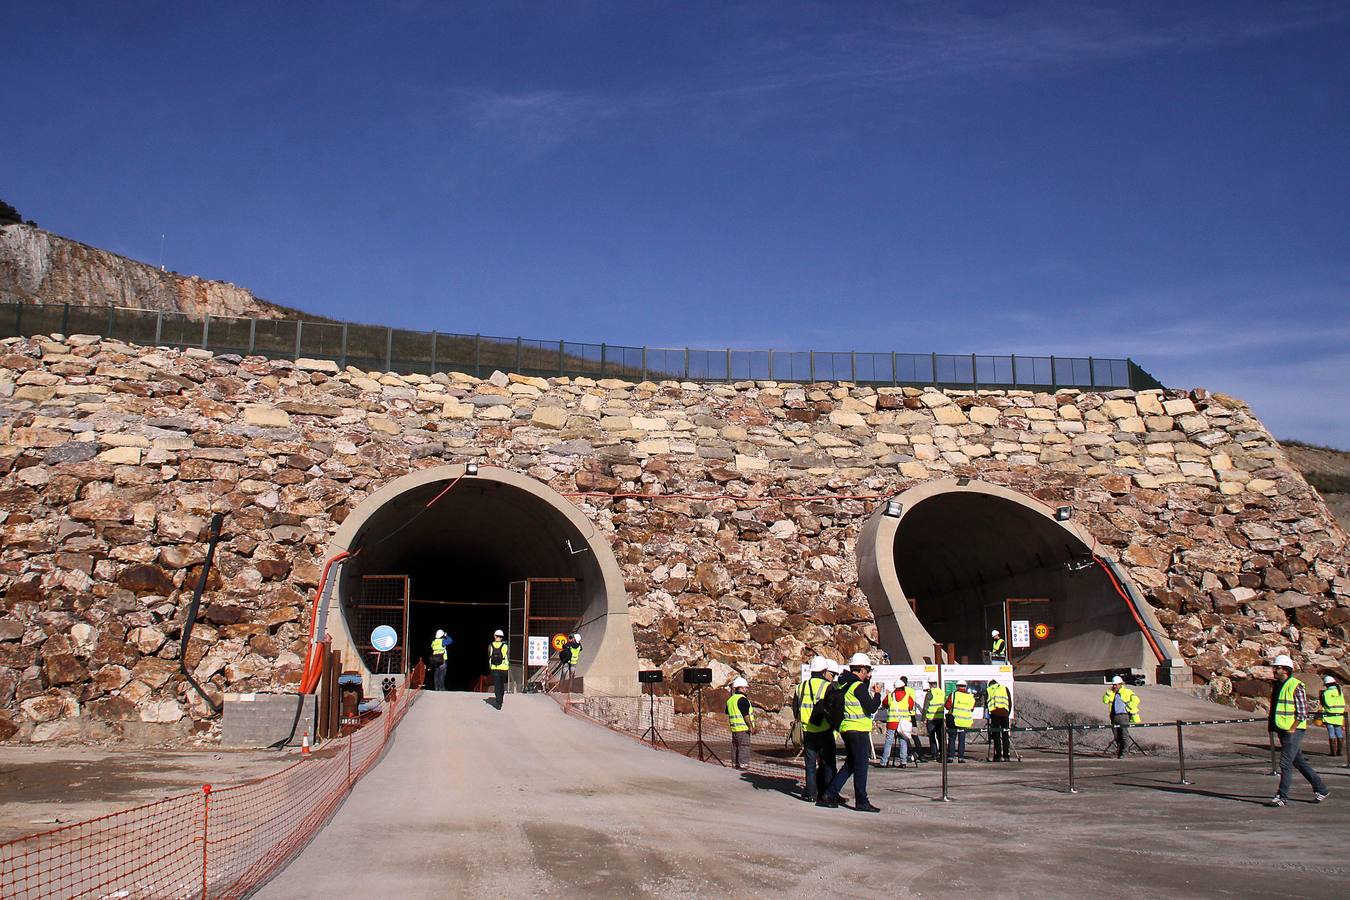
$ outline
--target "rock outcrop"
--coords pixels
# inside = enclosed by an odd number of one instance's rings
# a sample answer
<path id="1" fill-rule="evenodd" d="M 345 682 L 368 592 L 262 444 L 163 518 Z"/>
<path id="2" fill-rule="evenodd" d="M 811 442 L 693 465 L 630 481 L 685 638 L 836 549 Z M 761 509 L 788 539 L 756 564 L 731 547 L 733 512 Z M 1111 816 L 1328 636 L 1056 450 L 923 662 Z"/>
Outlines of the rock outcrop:
<path id="1" fill-rule="evenodd" d="M 232 284 L 162 271 L 153 266 L 26 225 L 0 226 L 0 302 L 89 306 L 108 306 L 202 315 L 266 318 L 295 318 L 297 313 L 255 297 L 250 291 Z"/>
<path id="2" fill-rule="evenodd" d="M 0 740 L 181 736 L 209 729 L 206 712 L 177 671 L 181 625 L 202 558 L 201 537 L 213 510 L 230 514 L 186 662 L 211 692 L 269 690 L 295 684 L 305 647 L 305 612 L 329 538 L 354 505 L 390 480 L 419 468 L 471 459 L 525 473 L 563 493 L 590 492 L 578 505 L 611 542 L 624 575 L 641 663 L 669 668 L 709 660 L 721 679 L 745 672 L 770 709 L 786 702 L 796 663 L 813 650 L 838 656 L 875 647 L 876 627 L 855 573 L 855 538 L 871 507 L 857 499 L 739 504 L 724 500 L 623 498 L 609 493 L 751 496 L 889 494 L 934 477 L 965 474 L 1067 505 L 1137 583 L 1209 692 L 1251 710 L 1263 704 L 1265 659 L 1286 650 L 1307 670 L 1349 673 L 1350 589 L 1345 534 L 1260 422 L 1237 399 L 1207 392 L 959 392 L 830 384 L 632 382 L 367 372 L 320 361 L 286 361 L 150 349 L 92 337 L 9 339 L 0 347 Z"/>

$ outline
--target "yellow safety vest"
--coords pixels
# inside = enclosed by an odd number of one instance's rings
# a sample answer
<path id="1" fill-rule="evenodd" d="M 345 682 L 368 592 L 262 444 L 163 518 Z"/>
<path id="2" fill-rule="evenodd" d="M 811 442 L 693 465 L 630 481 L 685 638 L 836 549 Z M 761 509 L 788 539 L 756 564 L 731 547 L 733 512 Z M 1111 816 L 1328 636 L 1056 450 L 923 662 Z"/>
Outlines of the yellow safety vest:
<path id="1" fill-rule="evenodd" d="M 858 731 L 863 732 L 872 732 L 872 719 L 864 711 L 856 691 L 861 685 L 862 681 L 855 681 L 846 688 L 844 696 L 844 719 L 840 726 L 840 732 Z"/>
<path id="2" fill-rule="evenodd" d="M 748 720 L 742 716 L 738 702 L 744 695 L 734 693 L 728 698 L 726 710 L 729 721 L 729 728 L 732 733 L 746 732 L 754 723 L 754 715 L 753 708 L 751 704 Z"/>
<path id="3" fill-rule="evenodd" d="M 441 638 L 435 638 L 431 643 L 431 652 L 433 656 L 439 655 L 444 656 L 445 654 L 444 640 Z"/>
<path id="4" fill-rule="evenodd" d="M 829 721 L 824 721 L 819 724 L 812 724 L 810 720 L 816 703 L 823 698 L 831 683 L 825 679 L 818 677 L 812 677 L 799 688 L 799 718 L 803 732 L 814 733 L 821 733 L 830 731 Z"/>
<path id="5" fill-rule="evenodd" d="M 888 725 L 898 723 L 901 717 L 900 711 L 901 707 L 899 702 L 895 697 L 894 692 L 888 692 L 886 699 L 886 721 Z"/>
<path id="6" fill-rule="evenodd" d="M 573 645 L 569 642 L 564 648 L 570 650 L 570 659 L 565 663 L 574 666 L 579 666 L 582 648 L 580 644 Z"/>
<path id="7" fill-rule="evenodd" d="M 925 706 L 925 718 L 930 721 L 937 720 L 942 721 L 945 717 L 945 695 L 940 685 L 934 685 L 929 689 Z"/>
<path id="8" fill-rule="evenodd" d="M 1291 676 L 1281 685 L 1276 703 L 1274 722 L 1276 729 L 1281 731 L 1306 730 L 1307 724 L 1306 719 L 1296 719 L 1295 693 L 1302 684 L 1299 680 Z"/>
<path id="9" fill-rule="evenodd" d="M 1007 688 L 999 684 L 990 684 L 986 690 L 986 711 L 1010 710 L 1010 697 Z"/>
<path id="10" fill-rule="evenodd" d="M 1323 723 L 1328 725 L 1339 726 L 1344 724 L 1344 715 L 1345 705 L 1343 695 L 1339 687 L 1328 687 L 1321 692 L 1320 699 Z"/>
<path id="11" fill-rule="evenodd" d="M 973 712 L 975 705 L 975 697 L 968 692 L 958 690 L 952 697 L 952 711 L 954 725 L 959 728 L 970 729 L 973 725 Z"/>
<path id="12" fill-rule="evenodd" d="M 1141 722 L 1140 709 L 1140 700 L 1137 694 L 1127 687 L 1122 687 L 1120 694 L 1121 699 L 1125 702 L 1127 711 L 1129 715 L 1131 724 L 1137 724 Z M 1114 706 L 1114 691 L 1108 690 L 1102 698 L 1103 703 L 1107 705 L 1109 716 Z"/>
<path id="13" fill-rule="evenodd" d="M 1000 637 L 993 641 L 991 657 L 1004 658 L 1006 654 L 1006 641 Z"/>
<path id="14" fill-rule="evenodd" d="M 495 641 L 489 646 L 489 664 L 490 670 L 499 671 L 506 671 L 509 667 L 509 652 L 507 642 Z M 500 648 L 501 658 L 502 660 L 500 664 L 491 664 L 492 650 Z"/>

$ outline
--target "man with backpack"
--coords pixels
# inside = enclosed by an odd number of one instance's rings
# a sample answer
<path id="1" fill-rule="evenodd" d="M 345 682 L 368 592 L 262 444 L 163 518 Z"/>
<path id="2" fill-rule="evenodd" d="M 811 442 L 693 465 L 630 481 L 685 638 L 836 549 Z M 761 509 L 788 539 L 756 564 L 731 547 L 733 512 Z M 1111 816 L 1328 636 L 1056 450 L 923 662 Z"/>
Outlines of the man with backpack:
<path id="1" fill-rule="evenodd" d="M 801 727 L 805 775 L 804 800 L 822 805 L 830 784 L 836 775 L 836 751 L 834 733 L 826 717 L 825 699 L 831 689 L 834 676 L 829 661 L 822 656 L 815 656 L 810 663 L 811 675 L 798 689 L 797 717 Z"/>
<path id="2" fill-rule="evenodd" d="M 559 653 L 560 668 L 559 673 L 560 680 L 566 677 L 569 693 L 572 689 L 572 680 L 575 674 L 575 668 L 580 662 L 582 647 L 580 634 L 572 634 Z"/>
<path id="3" fill-rule="evenodd" d="M 946 697 L 944 687 L 941 683 L 935 682 L 929 685 L 924 706 L 924 713 L 930 748 L 930 758 L 934 761 L 940 761 L 940 754 L 946 753 Z"/>
<path id="4" fill-rule="evenodd" d="M 841 803 L 840 792 L 851 776 L 854 780 L 855 794 L 854 810 L 868 812 L 880 812 L 879 808 L 871 804 L 867 795 L 867 778 L 872 750 L 872 716 L 880 706 L 882 686 L 869 684 L 873 664 L 865 653 L 856 653 L 849 660 L 849 671 L 842 675 L 827 701 L 828 712 L 832 725 L 840 732 L 845 744 L 845 763 L 836 775 L 825 801 L 825 806 L 836 807 Z"/>
<path id="5" fill-rule="evenodd" d="M 500 711 L 503 706 L 504 696 L 509 666 L 509 649 L 504 637 L 504 632 L 499 629 L 494 632 L 494 639 L 489 647 L 488 657 L 489 667 L 493 681 L 496 708 Z"/>

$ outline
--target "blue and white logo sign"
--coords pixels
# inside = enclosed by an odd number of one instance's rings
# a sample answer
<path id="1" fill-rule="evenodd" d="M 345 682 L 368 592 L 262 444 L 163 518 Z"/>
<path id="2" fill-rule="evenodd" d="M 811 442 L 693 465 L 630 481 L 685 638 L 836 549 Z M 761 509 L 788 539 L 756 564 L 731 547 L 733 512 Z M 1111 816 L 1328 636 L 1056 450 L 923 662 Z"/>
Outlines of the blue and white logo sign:
<path id="1" fill-rule="evenodd" d="M 398 644 L 398 634 L 391 626 L 383 625 L 375 628 L 371 634 L 371 645 L 376 651 L 385 652 L 392 650 Z"/>

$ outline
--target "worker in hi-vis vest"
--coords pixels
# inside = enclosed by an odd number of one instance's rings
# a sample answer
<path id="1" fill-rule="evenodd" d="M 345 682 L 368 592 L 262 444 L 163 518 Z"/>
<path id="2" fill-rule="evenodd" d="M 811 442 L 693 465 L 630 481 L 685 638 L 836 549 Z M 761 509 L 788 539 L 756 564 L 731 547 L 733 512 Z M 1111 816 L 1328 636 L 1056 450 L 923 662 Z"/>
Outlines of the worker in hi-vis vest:
<path id="1" fill-rule="evenodd" d="M 929 740 L 929 758 L 935 762 L 941 760 L 941 754 L 945 753 L 946 737 L 945 717 L 946 713 L 946 698 L 943 683 L 935 682 L 928 687 L 924 707 L 924 717 Z"/>
<path id="2" fill-rule="evenodd" d="M 1104 694 L 1102 701 L 1108 708 L 1108 713 L 1117 744 L 1117 758 L 1123 758 L 1127 752 L 1128 733 L 1129 725 L 1141 722 L 1140 709 L 1140 698 L 1129 688 L 1124 686 L 1124 679 L 1118 675 L 1113 677 L 1110 689 Z"/>
<path id="3" fill-rule="evenodd" d="M 755 720 L 753 706 L 746 695 L 748 681 L 742 677 L 737 677 L 732 684 L 732 692 L 728 699 L 726 709 L 732 742 L 733 767 L 738 770 L 743 770 L 750 764 L 750 731 L 755 725 Z"/>
<path id="4" fill-rule="evenodd" d="M 992 641 L 990 655 L 991 661 L 1002 662 L 1006 662 L 1008 657 L 1006 641 L 1002 637 L 998 630 L 991 630 Z"/>
<path id="5" fill-rule="evenodd" d="M 568 685 L 568 690 L 572 691 L 572 680 L 575 674 L 575 668 L 580 664 L 582 647 L 580 634 L 573 633 L 559 652 L 560 667 L 559 672 L 559 679 L 566 678 Z"/>
<path id="6" fill-rule="evenodd" d="M 1342 691 L 1333 676 L 1327 674 L 1324 678 L 1324 687 L 1319 696 L 1322 720 L 1328 734 L 1329 748 L 1329 755 L 1335 757 L 1340 755 L 1344 749 L 1345 703 Z"/>
<path id="7" fill-rule="evenodd" d="M 869 802 L 867 784 L 872 748 L 873 715 L 881 705 L 882 684 L 871 685 L 872 662 L 866 653 L 858 652 L 849 659 L 849 672 L 842 675 L 834 690 L 842 694 L 843 715 L 839 725 L 839 732 L 845 746 L 845 759 L 829 789 L 826 799 L 826 806 L 837 807 L 842 803 L 840 792 L 851 776 L 854 784 L 854 810 L 868 812 L 880 812 L 879 808 Z"/>
<path id="8" fill-rule="evenodd" d="M 995 679 L 991 679 L 987 685 L 985 695 L 985 717 L 990 737 L 994 762 L 1010 761 L 1011 698 L 1008 689 Z"/>
<path id="9" fill-rule="evenodd" d="M 818 655 L 811 659 L 809 678 L 799 686 L 797 697 L 797 715 L 802 731 L 803 760 L 805 769 L 803 800 L 821 804 L 836 773 L 836 747 L 834 733 L 821 705 L 834 679 L 830 660 Z"/>
<path id="10" fill-rule="evenodd" d="M 956 762 L 964 764 L 966 760 L 966 733 L 973 727 L 974 717 L 975 697 L 969 692 L 967 680 L 962 679 L 957 681 L 956 691 L 949 697 L 945 705 L 951 714 L 952 733 L 947 742 L 947 763 Z"/>
<path id="11" fill-rule="evenodd" d="M 444 631 L 438 629 L 431 643 L 431 662 L 434 674 L 433 690 L 444 692 L 447 667 L 447 644 L 449 640 Z"/>
<path id="12" fill-rule="evenodd" d="M 504 632 L 499 629 L 494 632 L 494 639 L 488 649 L 488 662 L 493 681 L 496 709 L 502 710 L 509 667 L 509 649 L 504 637 Z"/>
<path id="13" fill-rule="evenodd" d="M 1290 656 L 1282 654 L 1277 656 L 1272 665 L 1272 679 L 1273 685 L 1267 729 L 1278 737 L 1281 747 L 1279 787 L 1276 794 L 1267 805 L 1277 807 L 1285 807 L 1292 784 L 1292 771 L 1297 769 L 1313 787 L 1315 804 L 1328 798 L 1329 790 L 1320 776 L 1307 761 L 1301 749 L 1307 726 L 1308 706 L 1306 691 L 1301 681 L 1293 676 L 1293 662 Z"/>

